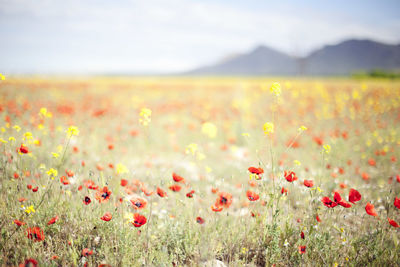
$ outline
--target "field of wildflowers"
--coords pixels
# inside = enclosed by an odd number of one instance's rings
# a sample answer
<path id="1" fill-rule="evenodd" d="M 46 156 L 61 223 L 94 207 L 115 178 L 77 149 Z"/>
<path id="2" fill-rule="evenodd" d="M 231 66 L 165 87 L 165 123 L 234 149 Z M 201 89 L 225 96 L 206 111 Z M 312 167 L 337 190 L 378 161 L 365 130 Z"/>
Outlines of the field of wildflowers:
<path id="1" fill-rule="evenodd" d="M 226 78 L 54 78 L 48 79 L 7 77 L 1 76 L 0 85 L 0 178 L 0 232 L 1 265 L 10 266 L 219 266 L 398 266 L 400 262 L 400 163 L 400 82 L 387 80 Z"/>

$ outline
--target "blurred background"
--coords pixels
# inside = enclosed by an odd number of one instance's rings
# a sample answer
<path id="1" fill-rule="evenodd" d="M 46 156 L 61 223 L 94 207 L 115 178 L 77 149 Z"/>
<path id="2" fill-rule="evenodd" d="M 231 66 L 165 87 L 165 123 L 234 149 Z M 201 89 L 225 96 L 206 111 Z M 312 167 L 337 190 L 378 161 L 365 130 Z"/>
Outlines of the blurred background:
<path id="1" fill-rule="evenodd" d="M 1 53 L 0 70 L 6 74 L 63 74 L 96 75 L 288 75 L 348 75 L 363 71 L 380 70 L 396 72 L 400 69 L 400 3 L 396 0 L 377 1 L 367 0 L 345 1 L 259 1 L 159 0 L 149 1 L 131 0 L 101 1 L 0 0 L 0 49 Z"/>

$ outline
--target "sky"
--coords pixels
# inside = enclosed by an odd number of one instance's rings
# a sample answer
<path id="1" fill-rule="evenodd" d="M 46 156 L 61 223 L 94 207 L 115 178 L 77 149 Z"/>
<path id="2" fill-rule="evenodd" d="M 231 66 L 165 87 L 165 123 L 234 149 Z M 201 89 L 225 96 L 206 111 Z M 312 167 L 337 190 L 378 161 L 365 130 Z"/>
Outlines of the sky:
<path id="1" fill-rule="evenodd" d="M 87 74 L 124 74 L 169 73 L 179 72 L 214 63 L 228 56 L 247 52 L 260 45 L 265 45 L 292 55 L 304 55 L 327 44 L 334 44 L 350 38 L 370 39 L 391 44 L 400 44 L 400 0 L 335 0 L 331 1 L 315 0 L 258 0 L 62 0 L 0 0 L 0 73 Z"/>

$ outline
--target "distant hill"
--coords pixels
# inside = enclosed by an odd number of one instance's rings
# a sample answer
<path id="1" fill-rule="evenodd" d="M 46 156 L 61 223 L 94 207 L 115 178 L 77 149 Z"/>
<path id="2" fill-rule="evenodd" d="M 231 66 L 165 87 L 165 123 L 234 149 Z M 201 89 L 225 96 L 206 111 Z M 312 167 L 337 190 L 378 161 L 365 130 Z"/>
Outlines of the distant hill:
<path id="1" fill-rule="evenodd" d="M 246 54 L 242 54 L 212 65 L 198 68 L 190 71 L 184 74 L 197 75 L 347 75 L 359 71 L 369 71 L 374 69 L 391 70 L 400 69 L 400 45 L 390 45 L 368 40 L 348 40 L 335 45 L 328 45 L 316 51 L 305 57 L 293 57 L 265 46 L 260 46 Z"/>

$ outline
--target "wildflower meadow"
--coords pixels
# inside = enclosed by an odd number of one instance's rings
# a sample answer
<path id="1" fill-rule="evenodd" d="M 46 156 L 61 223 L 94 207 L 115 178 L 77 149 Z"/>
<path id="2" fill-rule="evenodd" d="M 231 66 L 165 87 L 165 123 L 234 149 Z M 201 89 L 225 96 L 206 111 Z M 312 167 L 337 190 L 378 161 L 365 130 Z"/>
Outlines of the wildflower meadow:
<path id="1" fill-rule="evenodd" d="M 0 215 L 0 262 L 3 266 L 399 266 L 400 262 L 400 81 L 383 79 L 311 78 L 147 77 L 126 78 L 8 77 L 2 75 L 0 81 Z"/>

